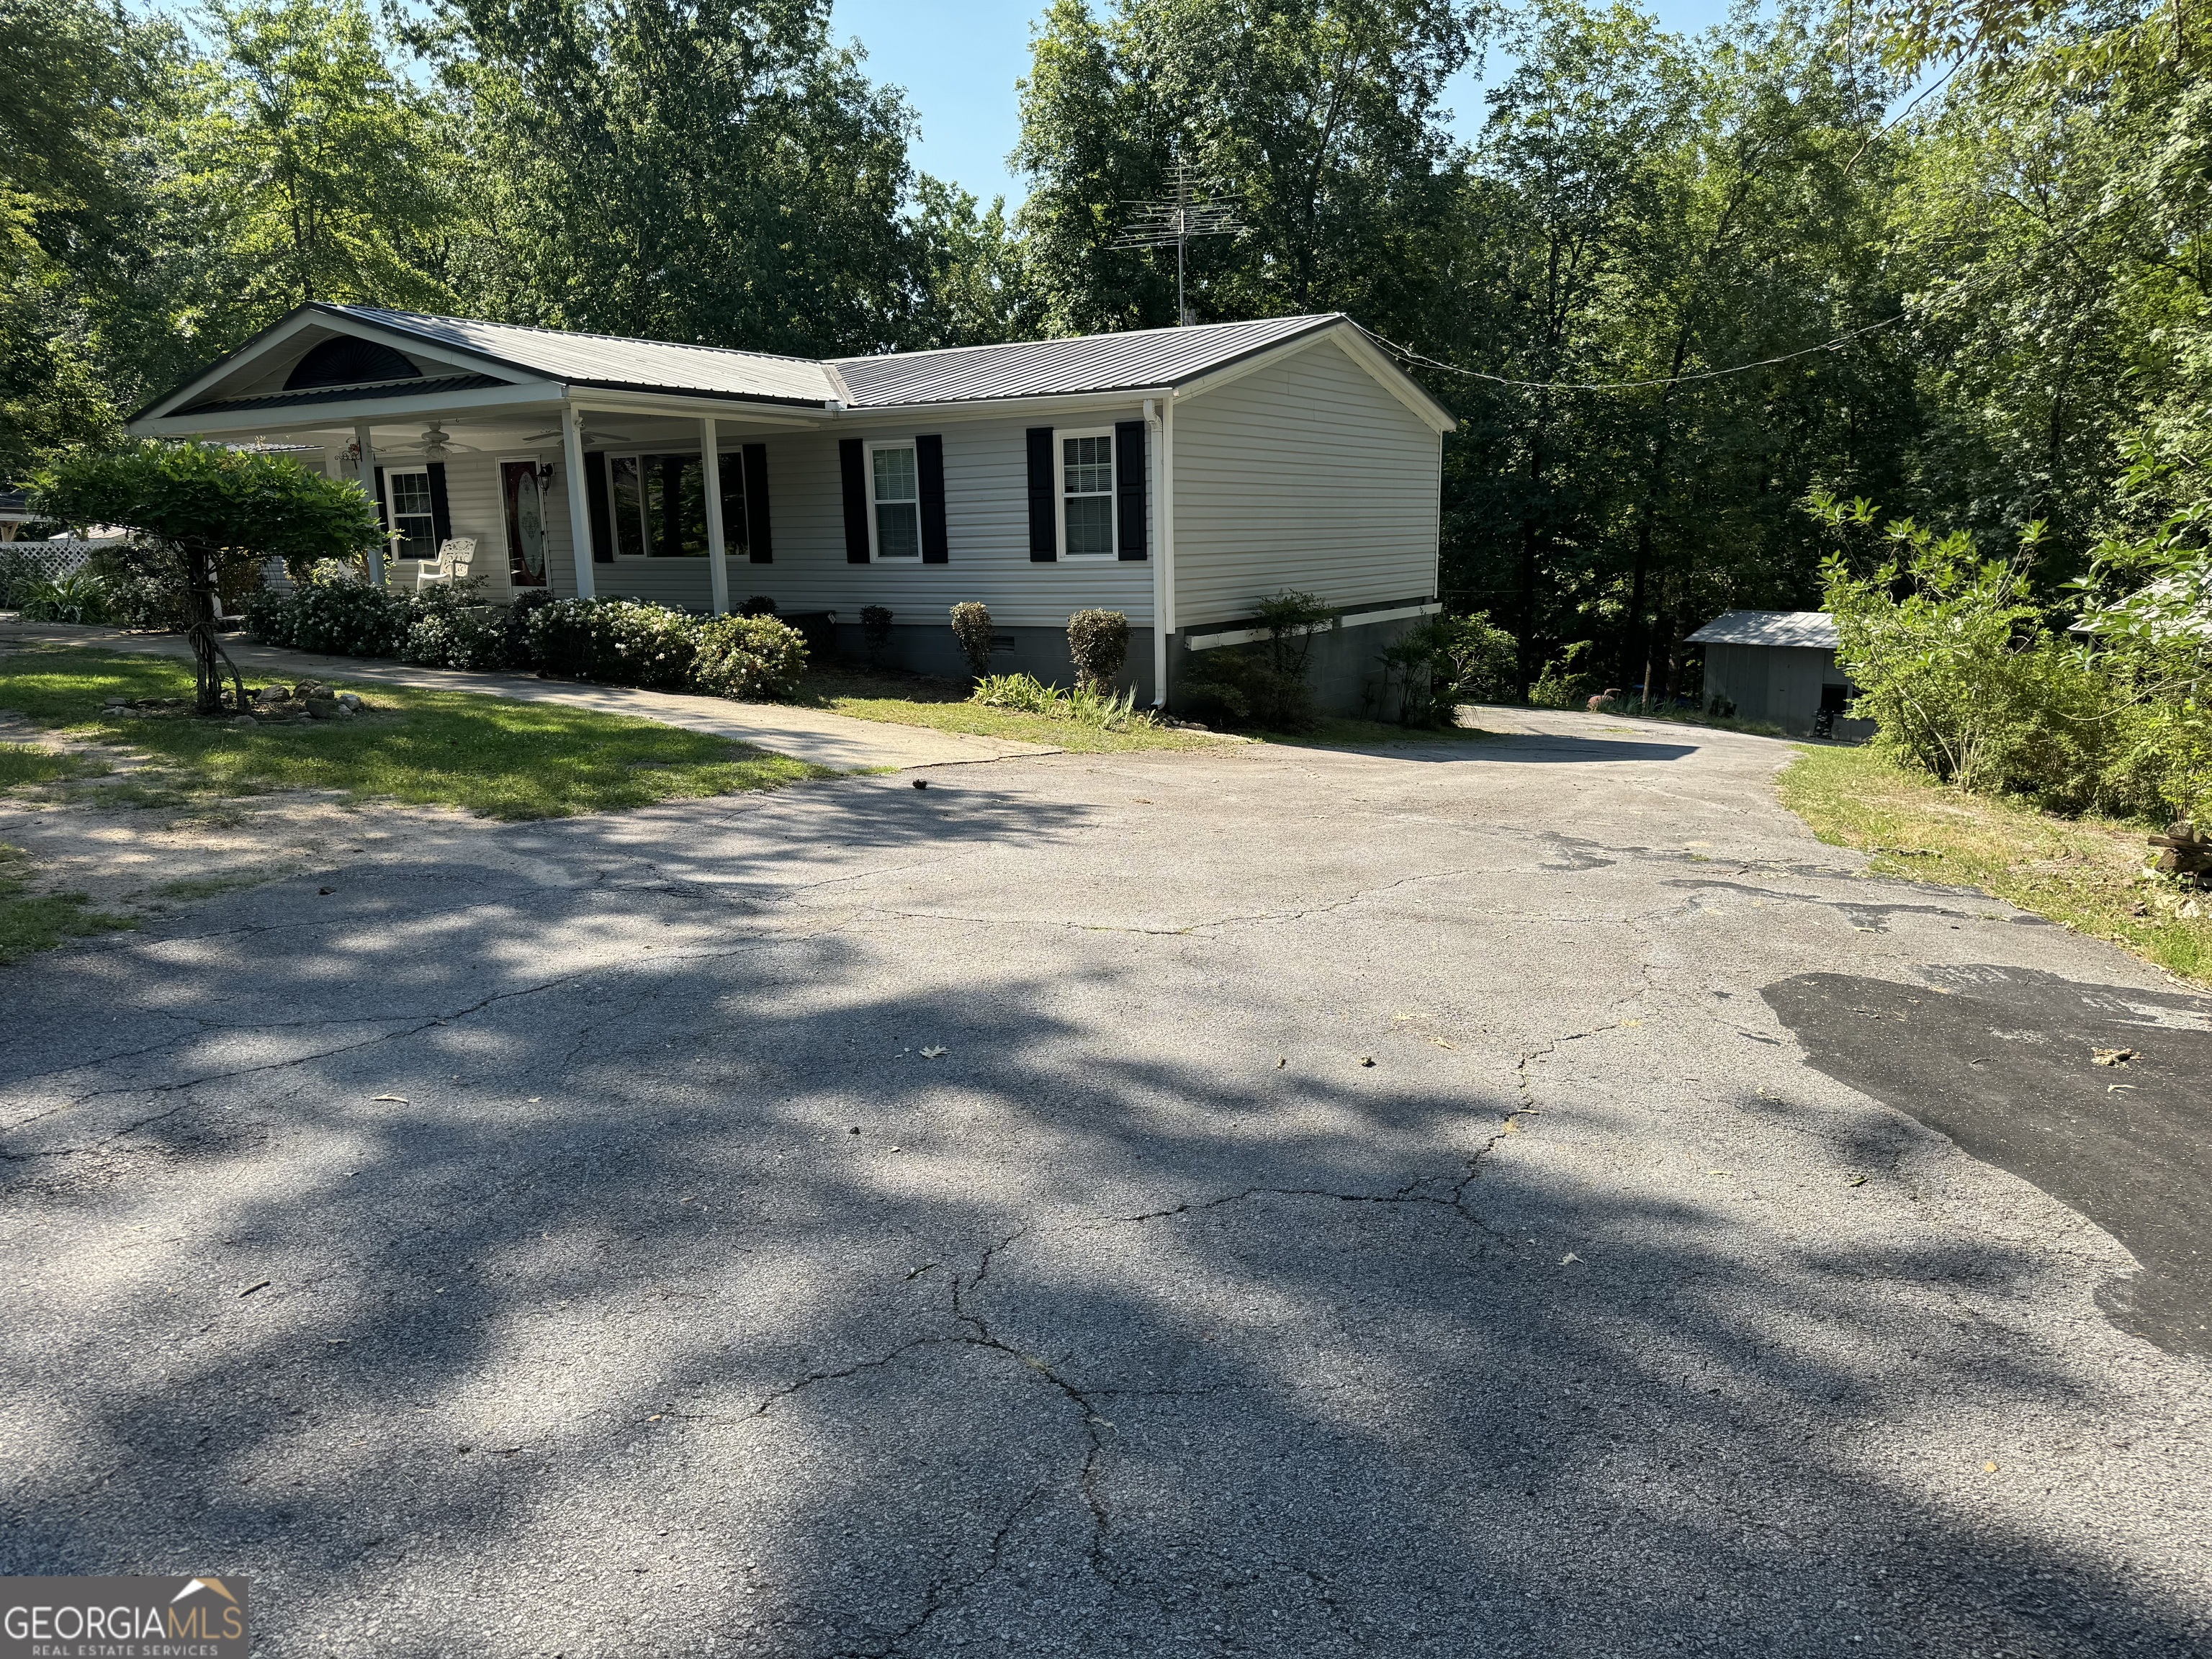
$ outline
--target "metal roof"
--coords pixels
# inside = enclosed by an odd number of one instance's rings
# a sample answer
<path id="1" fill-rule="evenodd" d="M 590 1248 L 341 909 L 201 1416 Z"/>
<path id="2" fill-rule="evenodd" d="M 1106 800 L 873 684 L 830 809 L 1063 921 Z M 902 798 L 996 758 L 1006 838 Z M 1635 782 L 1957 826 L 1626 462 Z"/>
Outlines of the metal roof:
<path id="1" fill-rule="evenodd" d="M 314 308 L 460 349 L 556 380 L 609 388 L 704 393 L 781 402 L 821 404 L 843 395 L 824 365 L 811 360 L 717 348 L 626 338 L 439 317 L 361 306 L 323 304 Z"/>
<path id="2" fill-rule="evenodd" d="M 1340 314 L 1285 317 L 1049 340 L 830 360 L 850 389 L 849 406 L 859 408 L 1010 398 L 1056 396 L 1172 386 L 1221 368 L 1289 340 L 1347 321 Z"/>
<path id="3" fill-rule="evenodd" d="M 1838 647 L 1838 632 L 1832 616 L 1825 612 L 1753 611 L 1730 611 L 1688 635 L 1688 642 L 1752 645 L 1782 647 L 1833 650 Z"/>

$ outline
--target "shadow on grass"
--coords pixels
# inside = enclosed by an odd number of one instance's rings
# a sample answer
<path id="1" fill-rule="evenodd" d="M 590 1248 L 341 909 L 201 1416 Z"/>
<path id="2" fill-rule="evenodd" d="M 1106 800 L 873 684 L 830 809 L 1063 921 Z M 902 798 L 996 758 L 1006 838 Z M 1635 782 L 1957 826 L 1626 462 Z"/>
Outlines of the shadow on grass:
<path id="1" fill-rule="evenodd" d="M 1853 1437 L 1948 1405 L 2100 1408 L 2060 1355 L 1963 1334 L 1867 1291 L 1875 1278 L 2033 1287 L 2023 1256 L 1873 1244 L 1751 1259 L 1692 1200 L 1630 1208 L 1534 1161 L 1488 1158 L 1522 1101 L 1474 1085 L 1376 1092 L 1304 1072 L 1247 1075 L 1143 1027 L 1147 957 L 1087 958 L 1056 975 L 902 973 L 888 955 L 915 936 L 831 926 L 842 889 L 899 861 L 1074 832 L 1089 811 L 977 799 L 924 813 L 909 793 L 846 783 L 816 796 L 808 843 L 727 843 L 699 813 L 505 831 L 503 864 L 420 865 L 221 900 L 182 935 L 0 980 L 16 1018 L 0 1044 L 11 1216 L 40 1260 L 9 1288 L 10 1522 L 0 1564 L 9 1573 L 147 1571 L 185 1561 L 251 1576 L 265 1651 L 889 1654 L 931 1645 L 1025 1653 L 1535 1654 L 1661 1652 L 2188 1653 L 2203 1628 L 2081 1544 L 1906 1498 Z M 1132 1012 L 1125 1042 L 1106 1044 L 1070 1008 L 1071 981 Z"/>

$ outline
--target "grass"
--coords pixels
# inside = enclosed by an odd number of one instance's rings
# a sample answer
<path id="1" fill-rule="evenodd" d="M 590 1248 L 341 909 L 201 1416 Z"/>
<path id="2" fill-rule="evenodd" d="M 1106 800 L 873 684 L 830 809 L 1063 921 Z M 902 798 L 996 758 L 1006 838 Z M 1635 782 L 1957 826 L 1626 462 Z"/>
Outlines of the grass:
<path id="1" fill-rule="evenodd" d="M 1780 778 L 1781 798 L 1824 842 L 1872 852 L 1874 872 L 1979 890 L 2083 933 L 2115 943 L 2182 978 L 2212 985 L 2212 915 L 2185 917 L 2173 913 L 2188 896 L 2177 888 L 2144 878 L 2147 826 L 2101 819 L 2059 817 L 2014 801 L 1971 795 L 1898 768 L 1865 747 L 1804 748 Z M 2212 913 L 2212 894 L 2199 907 Z"/>
<path id="2" fill-rule="evenodd" d="M 91 910 L 88 896 L 80 893 L 30 894 L 22 851 L 0 842 L 0 965 L 52 947 L 68 939 L 136 927 L 133 919 Z"/>
<path id="3" fill-rule="evenodd" d="M 111 769 L 104 763 L 94 757 L 58 752 L 33 744 L 0 742 L 0 789 L 103 775 Z"/>
<path id="4" fill-rule="evenodd" d="M 1121 731 L 1106 730 L 1066 719 L 969 702 L 967 688 L 957 682 L 912 674 L 826 666 L 809 671 L 805 700 L 817 707 L 855 718 L 1038 744 L 1079 752 L 1117 752 L 1140 750 L 1186 750 L 1206 747 L 1220 740 L 1211 733 L 1182 732 L 1139 721 Z"/>
<path id="5" fill-rule="evenodd" d="M 495 818 L 520 820 L 625 810 L 661 801 L 770 788 L 833 771 L 705 734 L 560 705 L 528 703 L 467 692 L 357 686 L 376 711 L 352 721 L 247 727 L 187 717 L 144 720 L 103 713 L 104 698 L 191 696 L 191 665 L 166 658 L 64 649 L 0 656 L 0 708 L 18 710 L 40 724 L 146 753 L 158 775 L 128 786 L 149 805 L 299 789 L 461 809 Z M 121 801 L 121 785 L 82 786 L 78 798 Z"/>

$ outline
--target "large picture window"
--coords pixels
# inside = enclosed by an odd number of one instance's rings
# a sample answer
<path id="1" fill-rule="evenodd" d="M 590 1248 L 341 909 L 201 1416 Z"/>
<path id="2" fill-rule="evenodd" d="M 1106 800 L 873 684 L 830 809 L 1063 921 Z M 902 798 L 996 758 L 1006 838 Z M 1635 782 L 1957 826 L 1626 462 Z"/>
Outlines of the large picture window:
<path id="1" fill-rule="evenodd" d="M 1109 429 L 1095 433 L 1060 434 L 1061 557 L 1113 557 L 1115 553 L 1115 507 L 1112 431 Z"/>
<path id="2" fill-rule="evenodd" d="M 708 552 L 703 463 L 699 453 L 614 456 L 608 460 L 610 507 L 618 557 L 704 556 Z M 746 552 L 747 520 L 741 455 L 726 453 L 719 457 L 726 552 L 734 556 Z"/>
<path id="3" fill-rule="evenodd" d="M 430 480 L 428 470 L 386 470 L 385 484 L 390 529 L 398 536 L 392 544 L 392 556 L 401 560 L 429 560 L 437 556 L 438 545 Z"/>
<path id="4" fill-rule="evenodd" d="M 880 561 L 919 561 L 921 556 L 919 475 L 915 446 L 910 441 L 872 443 L 868 447 L 872 544 L 872 556 Z"/>

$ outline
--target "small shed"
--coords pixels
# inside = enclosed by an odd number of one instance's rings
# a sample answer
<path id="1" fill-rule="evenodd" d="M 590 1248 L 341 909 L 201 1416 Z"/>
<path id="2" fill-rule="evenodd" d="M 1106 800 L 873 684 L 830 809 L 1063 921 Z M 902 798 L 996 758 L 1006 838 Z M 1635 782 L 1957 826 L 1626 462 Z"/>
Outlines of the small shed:
<path id="1" fill-rule="evenodd" d="M 1689 635 L 1687 642 L 1705 646 L 1705 698 L 1708 710 L 1728 710 L 1741 720 L 1771 722 L 1795 736 L 1828 735 L 1844 740 L 1862 740 L 1874 734 L 1873 722 L 1844 718 L 1844 712 L 1856 691 L 1836 663 L 1838 634 L 1833 617 L 1825 612 L 1731 611 Z"/>

